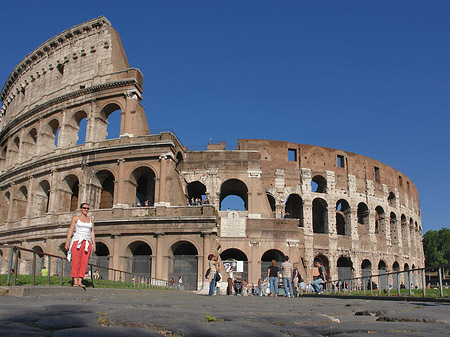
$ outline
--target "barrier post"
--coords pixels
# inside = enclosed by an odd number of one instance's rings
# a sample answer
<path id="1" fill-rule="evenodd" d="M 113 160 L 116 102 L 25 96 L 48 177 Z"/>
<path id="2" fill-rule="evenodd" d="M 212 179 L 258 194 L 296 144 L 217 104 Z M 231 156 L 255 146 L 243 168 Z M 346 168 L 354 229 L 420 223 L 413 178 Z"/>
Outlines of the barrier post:
<path id="1" fill-rule="evenodd" d="M 51 258 L 52 257 L 48 256 L 47 262 L 48 268 L 47 266 L 48 271 L 47 280 L 48 285 L 52 284 L 51 283 L 50 281 L 51 281 L 50 277 L 51 273 Z"/>
<path id="2" fill-rule="evenodd" d="M 422 286 L 423 290 L 422 288 L 423 297 L 426 297 L 426 282 L 425 273 L 425 269 L 422 269 Z"/>
<path id="3" fill-rule="evenodd" d="M 14 279 L 13 286 L 17 286 L 16 285 L 18 270 L 19 257 L 20 249 L 17 249 L 16 247 L 15 256 L 15 262 L 14 275 Z"/>
<path id="4" fill-rule="evenodd" d="M 440 293 L 440 297 L 444 297 L 443 291 L 442 276 L 442 268 L 440 267 L 438 268 L 439 276 L 439 281 Z"/>
<path id="5" fill-rule="evenodd" d="M 409 296 L 412 296 L 412 290 L 411 279 L 411 275 L 412 271 L 410 269 L 408 272 L 408 282 L 409 288 L 408 286 L 409 290 Z"/>
<path id="6" fill-rule="evenodd" d="M 36 253 L 33 253 L 32 262 L 32 267 L 31 265 L 32 271 L 32 284 L 33 286 L 35 285 L 35 281 L 36 265 Z"/>
<path id="7" fill-rule="evenodd" d="M 10 252 L 10 256 L 8 270 L 7 282 L 7 286 L 10 286 L 11 284 L 11 272 L 13 267 L 14 251 L 14 247 L 11 247 Z"/>
<path id="8" fill-rule="evenodd" d="M 60 271 L 60 285 L 63 286 L 63 273 L 64 269 L 63 266 L 64 262 L 63 258 L 60 258 L 61 262 L 60 260 L 61 264 Z"/>

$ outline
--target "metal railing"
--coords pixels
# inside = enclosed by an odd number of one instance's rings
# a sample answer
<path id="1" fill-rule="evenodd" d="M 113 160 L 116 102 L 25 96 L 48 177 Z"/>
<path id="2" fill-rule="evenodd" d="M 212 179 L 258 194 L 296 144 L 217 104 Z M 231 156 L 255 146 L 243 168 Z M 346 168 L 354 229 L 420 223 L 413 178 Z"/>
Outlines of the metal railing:
<path id="1" fill-rule="evenodd" d="M 65 256 L 60 256 L 25 248 L 18 246 L 0 245 L 0 249 L 10 249 L 7 279 L 7 286 L 17 286 L 19 264 L 21 259 L 23 259 L 22 254 L 31 254 L 31 260 L 24 260 L 32 262 L 29 268 L 29 276 L 31 273 L 31 285 L 36 285 L 36 265 L 37 259 L 47 257 L 47 284 L 51 286 L 52 260 L 53 259 L 56 271 L 54 274 L 60 278 L 59 286 L 64 284 L 64 274 L 71 274 L 66 272 L 66 268 L 70 263 Z M 104 284 L 108 287 L 122 284 L 134 288 L 156 288 L 154 287 L 170 288 L 170 284 L 167 280 L 157 279 L 144 274 L 140 274 L 94 264 L 88 262 L 89 278 L 94 286 L 94 280 L 98 281 L 99 288 Z M 93 273 L 94 268 L 98 271 L 105 270 L 105 273 Z M 107 281 L 100 276 L 101 274 L 107 276 Z"/>
<path id="2" fill-rule="evenodd" d="M 343 294 L 353 294 L 361 292 L 365 296 L 370 294 L 370 296 L 379 296 L 383 295 L 392 296 L 401 296 L 401 290 L 404 290 L 410 296 L 416 295 L 420 291 L 423 297 L 430 297 L 426 295 L 427 289 L 432 288 L 431 283 L 426 283 L 427 271 L 429 280 L 431 274 L 435 274 L 433 282 L 437 282 L 433 287 L 439 288 L 439 297 L 444 298 L 444 270 L 450 270 L 450 265 L 439 265 L 441 266 L 418 268 L 401 270 L 350 278 L 341 278 L 327 282 L 326 293 Z M 404 281 L 401 282 L 401 276 L 403 276 Z M 446 279 L 448 283 L 450 279 Z"/>

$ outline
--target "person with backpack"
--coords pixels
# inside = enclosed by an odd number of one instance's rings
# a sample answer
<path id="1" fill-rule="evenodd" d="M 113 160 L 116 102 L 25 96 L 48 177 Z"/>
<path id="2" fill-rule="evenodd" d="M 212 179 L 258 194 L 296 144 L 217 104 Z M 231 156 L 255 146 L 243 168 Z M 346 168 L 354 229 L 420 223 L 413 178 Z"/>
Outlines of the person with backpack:
<path id="1" fill-rule="evenodd" d="M 213 254 L 209 254 L 208 256 L 209 264 L 209 273 L 208 278 L 210 282 L 209 295 L 209 296 L 213 296 L 215 292 L 216 283 L 218 270 L 219 270 L 220 264 L 218 260 L 218 257 Z"/>

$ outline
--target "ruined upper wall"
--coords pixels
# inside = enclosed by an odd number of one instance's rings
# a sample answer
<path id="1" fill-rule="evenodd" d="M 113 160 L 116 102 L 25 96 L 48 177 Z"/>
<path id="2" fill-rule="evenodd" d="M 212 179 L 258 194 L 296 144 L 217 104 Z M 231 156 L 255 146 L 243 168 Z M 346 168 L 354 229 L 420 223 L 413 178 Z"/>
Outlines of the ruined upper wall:
<path id="1" fill-rule="evenodd" d="M 335 173 L 336 189 L 344 190 L 348 189 L 348 177 L 353 175 L 356 179 L 356 191 L 364 194 L 368 188 L 367 181 L 373 181 L 374 196 L 383 197 L 387 188 L 387 193 L 397 191 L 401 204 L 406 204 L 405 195 L 412 199 L 417 211 L 420 206 L 418 192 L 414 184 L 405 174 L 377 160 L 361 155 L 337 149 L 318 146 L 271 140 L 254 140 L 240 139 L 238 145 L 237 150 L 252 150 L 261 152 L 261 165 L 266 188 L 270 187 L 271 181 L 276 169 L 283 169 L 286 176 L 286 183 L 297 184 L 302 167 L 311 169 L 311 176 L 320 175 L 326 177 L 327 170 Z M 375 168 L 379 170 L 376 178 Z M 338 155 L 340 159 L 338 164 Z"/>
<path id="2" fill-rule="evenodd" d="M 100 17 L 71 28 L 57 35 L 44 43 L 29 54 L 16 66 L 6 82 L 0 94 L 0 99 L 3 103 L 0 112 L 0 124 L 2 128 L 22 113 L 37 105 L 41 104 L 52 99 L 77 90 L 109 82 L 114 79 L 114 74 L 128 69 L 129 65 L 118 34 L 111 26 L 110 22 L 104 17 Z M 142 86 L 142 76 L 140 80 Z"/>

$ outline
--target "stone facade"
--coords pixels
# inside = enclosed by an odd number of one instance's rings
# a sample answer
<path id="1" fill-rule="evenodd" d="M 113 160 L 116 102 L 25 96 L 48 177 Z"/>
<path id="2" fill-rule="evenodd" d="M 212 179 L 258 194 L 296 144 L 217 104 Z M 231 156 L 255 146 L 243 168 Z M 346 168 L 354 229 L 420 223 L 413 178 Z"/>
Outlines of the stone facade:
<path id="1" fill-rule="evenodd" d="M 313 259 L 321 259 L 334 279 L 345 274 L 356 276 L 365 273 L 424 266 L 421 219 L 418 192 L 409 178 L 402 173 L 376 160 L 357 154 L 331 148 L 269 140 L 239 140 L 235 151 L 225 150 L 225 144 L 208 144 L 208 151 L 190 151 L 170 132 L 150 135 L 144 109 L 141 105 L 143 76 L 138 69 L 130 68 L 118 35 L 106 18 L 100 17 L 67 30 L 46 42 L 23 59 L 9 77 L 1 92 L 0 133 L 0 243 L 13 244 L 61 255 L 70 219 L 77 212 L 80 202 L 90 202 L 99 249 L 97 253 L 111 267 L 124 270 L 142 269 L 143 273 L 166 280 L 176 276 L 182 266 L 189 266 L 194 278 L 192 288 L 200 287 L 207 267 L 207 254 L 219 252 L 222 258 L 245 261 L 245 275 L 251 283 L 265 277 L 268 262 L 289 255 L 292 262 L 298 262 L 307 281 L 313 278 Z M 107 140 L 108 117 L 120 110 L 120 137 Z M 231 195 L 241 198 L 246 211 L 221 210 L 222 200 Z M 193 206 L 185 202 L 192 199 L 207 199 L 210 203 Z M 7 252 L 2 251 L 2 273 L 6 270 Z M 81 135 L 80 126 L 84 120 L 86 127 L 85 135 Z"/>

